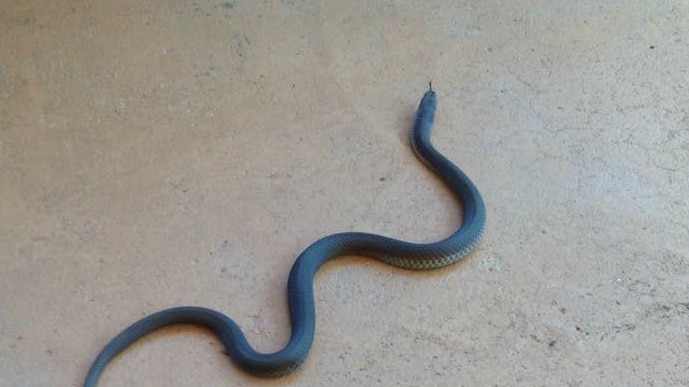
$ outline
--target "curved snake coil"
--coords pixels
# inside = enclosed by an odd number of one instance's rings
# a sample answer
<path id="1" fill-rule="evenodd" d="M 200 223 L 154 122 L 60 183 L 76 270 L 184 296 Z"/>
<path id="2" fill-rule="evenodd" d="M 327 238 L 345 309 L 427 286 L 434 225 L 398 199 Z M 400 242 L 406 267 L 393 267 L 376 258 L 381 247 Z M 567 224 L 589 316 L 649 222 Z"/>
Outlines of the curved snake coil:
<path id="1" fill-rule="evenodd" d="M 429 269 L 438 268 L 458 262 L 476 246 L 483 232 L 486 216 L 483 200 L 476 187 L 460 169 L 431 146 L 430 137 L 436 106 L 436 93 L 430 89 L 424 94 L 416 114 L 415 123 L 410 135 L 411 145 L 417 157 L 446 184 L 463 208 L 463 219 L 460 227 L 446 239 L 437 242 L 425 244 L 412 243 L 372 234 L 356 232 L 341 233 L 327 236 L 310 245 L 297 259 L 290 272 L 287 290 L 292 331 L 289 341 L 283 349 L 271 354 L 258 353 L 249 344 L 237 324 L 227 316 L 217 311 L 199 307 L 178 307 L 165 310 L 147 316 L 127 328 L 110 341 L 95 359 L 86 376 L 84 387 L 94 387 L 107 364 L 115 356 L 141 337 L 159 328 L 174 324 L 195 324 L 207 327 L 217 334 L 233 361 L 246 372 L 262 376 L 280 376 L 292 372 L 303 363 L 312 344 L 315 328 L 315 310 L 313 292 L 313 278 L 320 266 L 328 260 L 341 256 L 365 256 L 374 258 L 395 266 L 410 269 Z"/>

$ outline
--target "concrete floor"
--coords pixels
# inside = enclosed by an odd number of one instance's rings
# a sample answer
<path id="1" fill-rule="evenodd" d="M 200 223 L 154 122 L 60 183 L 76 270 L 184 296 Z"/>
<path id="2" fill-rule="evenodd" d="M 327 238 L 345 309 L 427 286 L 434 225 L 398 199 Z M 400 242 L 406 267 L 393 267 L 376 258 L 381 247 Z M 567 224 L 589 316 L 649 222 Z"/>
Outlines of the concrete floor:
<path id="1" fill-rule="evenodd" d="M 198 305 L 218 309 L 234 317 L 260 351 L 280 349 L 289 332 L 285 296 L 286 278 L 295 256 L 312 241 L 329 233 L 351 230 L 371 231 L 415 241 L 437 240 L 455 229 L 460 215 L 447 191 L 411 154 L 406 139 L 415 108 L 430 78 L 440 98 L 434 143 L 473 178 L 485 197 L 489 218 L 484 241 L 465 263 L 435 272 L 407 272 L 355 256 L 328 264 L 316 278 L 317 337 L 304 369 L 285 378 L 265 381 L 243 374 L 227 360 L 214 336 L 198 327 L 174 327 L 151 335 L 117 358 L 105 372 L 100 386 L 689 386 L 689 72 L 689 1 L 557 1 L 553 0 L 460 2 L 372 1 L 47 1 L 4 0 L 0 17 L 0 386 L 78 386 L 95 355 L 112 336 L 140 317 L 171 305 Z"/>

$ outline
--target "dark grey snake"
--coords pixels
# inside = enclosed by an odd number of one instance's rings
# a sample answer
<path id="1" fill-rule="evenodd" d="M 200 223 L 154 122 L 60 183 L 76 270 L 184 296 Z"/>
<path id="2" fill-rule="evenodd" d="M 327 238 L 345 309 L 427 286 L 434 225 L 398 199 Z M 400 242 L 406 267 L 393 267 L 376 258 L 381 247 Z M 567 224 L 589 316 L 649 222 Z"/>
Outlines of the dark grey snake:
<path id="1" fill-rule="evenodd" d="M 418 158 L 447 185 L 463 208 L 463 217 L 461 225 L 453 234 L 441 241 L 425 244 L 412 243 L 372 234 L 356 232 L 341 233 L 327 236 L 317 241 L 304 250 L 293 265 L 289 277 L 287 290 L 292 331 L 289 342 L 283 349 L 271 354 L 258 353 L 249 344 L 237 324 L 227 316 L 217 311 L 199 307 L 178 307 L 165 310 L 147 316 L 127 328 L 110 341 L 96 358 L 89 370 L 84 383 L 84 387 L 94 387 L 107 364 L 115 356 L 141 337 L 159 328 L 173 324 L 195 324 L 207 327 L 216 333 L 224 345 L 229 355 L 239 367 L 250 373 L 262 376 L 280 376 L 292 372 L 303 363 L 312 344 L 315 328 L 315 311 L 313 293 L 313 278 L 320 266 L 328 260 L 341 256 L 362 256 L 371 257 L 395 266 L 417 270 L 438 268 L 458 262 L 476 246 L 483 232 L 486 216 L 483 200 L 476 187 L 460 169 L 436 150 L 429 141 L 436 107 L 436 93 L 429 89 L 422 98 L 410 136 L 411 146 Z"/>

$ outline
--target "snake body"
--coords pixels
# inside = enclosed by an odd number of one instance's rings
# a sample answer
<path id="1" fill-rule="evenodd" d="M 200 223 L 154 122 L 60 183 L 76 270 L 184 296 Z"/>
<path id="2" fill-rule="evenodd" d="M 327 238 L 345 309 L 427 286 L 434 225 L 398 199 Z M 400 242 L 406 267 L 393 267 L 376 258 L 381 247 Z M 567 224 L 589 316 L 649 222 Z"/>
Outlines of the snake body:
<path id="1" fill-rule="evenodd" d="M 228 354 L 238 366 L 249 373 L 261 376 L 280 376 L 292 372 L 303 363 L 313 342 L 315 329 L 315 310 L 313 292 L 313 281 L 315 273 L 325 262 L 340 256 L 362 256 L 371 257 L 395 266 L 417 270 L 438 268 L 458 262 L 476 246 L 483 232 L 486 216 L 484 204 L 479 191 L 462 170 L 437 151 L 429 141 L 436 107 L 436 93 L 431 89 L 424 94 L 417 111 L 414 125 L 410 134 L 411 146 L 417 157 L 446 184 L 463 208 L 462 225 L 446 239 L 428 244 L 411 243 L 373 234 L 357 232 L 347 232 L 330 235 L 318 240 L 305 249 L 296 260 L 290 272 L 287 291 L 292 332 L 289 341 L 283 349 L 271 354 L 259 353 L 252 348 L 237 324 L 224 314 L 207 308 L 186 306 L 167 309 L 147 316 L 127 328 L 111 340 L 101 351 L 90 368 L 85 379 L 84 387 L 94 387 L 104 369 L 110 360 L 138 339 L 159 328 L 174 324 L 195 324 L 204 326 L 215 332 L 224 345 Z"/>

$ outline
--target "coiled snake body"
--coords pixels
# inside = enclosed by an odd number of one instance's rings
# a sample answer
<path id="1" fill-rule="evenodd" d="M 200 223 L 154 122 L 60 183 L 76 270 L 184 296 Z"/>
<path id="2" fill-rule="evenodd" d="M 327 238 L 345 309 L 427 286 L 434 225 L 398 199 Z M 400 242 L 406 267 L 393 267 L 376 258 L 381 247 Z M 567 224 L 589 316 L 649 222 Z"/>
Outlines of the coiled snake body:
<path id="1" fill-rule="evenodd" d="M 204 326 L 215 332 L 236 364 L 247 372 L 262 376 L 280 376 L 291 372 L 300 366 L 305 359 L 312 344 L 315 328 L 315 310 L 313 294 L 313 279 L 316 272 L 323 263 L 335 257 L 356 255 L 371 257 L 399 267 L 410 269 L 429 269 L 438 268 L 458 262 L 476 246 L 482 234 L 486 218 L 484 204 L 480 194 L 468 177 L 455 165 L 436 150 L 429 141 L 436 107 L 436 93 L 430 89 L 423 97 L 418 108 L 414 125 L 410 135 L 411 145 L 417 157 L 446 184 L 463 208 L 463 219 L 460 227 L 446 239 L 437 242 L 425 244 L 411 243 L 369 233 L 349 232 L 330 235 L 315 242 L 302 252 L 292 267 L 289 277 L 287 290 L 292 331 L 288 344 L 282 349 L 272 354 L 257 353 L 249 344 L 237 324 L 222 313 L 202 307 L 178 307 L 165 310 L 147 316 L 127 328 L 110 341 L 95 359 L 86 376 L 84 387 L 94 387 L 109 361 L 135 341 L 156 329 L 173 324 L 190 323 Z"/>

